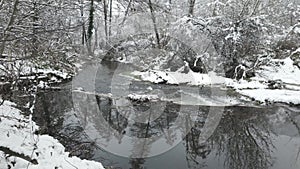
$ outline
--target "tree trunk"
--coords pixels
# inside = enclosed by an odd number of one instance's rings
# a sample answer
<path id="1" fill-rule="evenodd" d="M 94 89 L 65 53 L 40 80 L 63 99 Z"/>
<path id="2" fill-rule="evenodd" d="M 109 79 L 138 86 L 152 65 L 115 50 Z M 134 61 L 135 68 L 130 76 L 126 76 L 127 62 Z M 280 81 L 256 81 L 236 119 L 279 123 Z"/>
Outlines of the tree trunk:
<path id="1" fill-rule="evenodd" d="M 127 8 L 125 12 L 125 15 L 122 22 L 121 21 L 121 25 L 123 25 L 126 19 L 129 12 L 129 10 L 131 6 L 131 4 L 133 0 L 130 0 L 128 4 Z"/>
<path id="2" fill-rule="evenodd" d="M 33 32 L 32 39 L 31 56 L 32 58 L 36 58 L 38 54 L 38 50 L 37 35 L 38 23 L 37 25 L 39 18 L 38 9 L 38 5 L 35 0 L 33 3 L 33 7 L 32 12 L 33 10 L 32 23 L 33 23 L 32 26 L 33 27 L 32 34 Z"/>
<path id="3" fill-rule="evenodd" d="M 112 27 L 112 0 L 110 0 L 110 4 L 109 17 L 109 31 L 108 35 L 109 33 L 109 38 L 110 38 L 112 34 L 112 29 L 111 31 Z"/>
<path id="4" fill-rule="evenodd" d="M 148 3 L 150 9 L 152 21 L 153 22 L 154 30 L 156 38 L 158 48 L 162 47 L 160 45 L 160 38 L 157 26 L 156 18 L 155 17 L 153 7 L 151 0 L 149 0 Z"/>
<path id="5" fill-rule="evenodd" d="M 4 3 L 4 0 L 1 0 L 0 3 L 0 10 L 1 10 Z"/>
<path id="6" fill-rule="evenodd" d="M 0 48 L 0 56 L 2 56 L 4 52 L 6 43 L 8 36 L 6 33 L 7 32 L 11 29 L 11 27 L 14 22 L 17 12 L 17 8 L 19 1 L 20 0 L 16 0 L 14 1 L 13 10 L 11 16 L 7 25 L 3 31 L 2 35 L 3 39 L 2 37 L 2 42 Z"/>
<path id="7" fill-rule="evenodd" d="M 89 23 L 87 33 L 87 44 L 88 52 L 91 56 L 92 55 L 91 42 L 93 33 L 94 23 L 94 0 L 91 0 L 91 2 L 89 14 Z"/>
<path id="8" fill-rule="evenodd" d="M 86 35 L 85 24 L 83 18 L 84 14 L 83 3 L 84 2 L 80 1 L 81 2 L 80 7 L 81 16 L 82 22 L 81 21 L 82 27 L 82 45 L 84 45 L 87 38 Z"/>
<path id="9" fill-rule="evenodd" d="M 189 0 L 189 7 L 188 14 L 191 18 L 194 14 L 194 10 L 195 2 L 197 0 Z"/>
<path id="10" fill-rule="evenodd" d="M 106 44 L 107 46 L 108 38 L 108 26 L 107 22 L 108 18 L 107 3 L 107 1 L 105 0 L 103 0 L 103 4 L 104 14 L 104 22 L 105 30 Z"/>
<path id="11" fill-rule="evenodd" d="M 94 24 L 93 26 L 94 22 L 94 0 L 91 0 L 91 2 L 89 14 L 89 23 L 87 33 L 87 37 L 89 41 L 91 40 L 93 32 Z"/>

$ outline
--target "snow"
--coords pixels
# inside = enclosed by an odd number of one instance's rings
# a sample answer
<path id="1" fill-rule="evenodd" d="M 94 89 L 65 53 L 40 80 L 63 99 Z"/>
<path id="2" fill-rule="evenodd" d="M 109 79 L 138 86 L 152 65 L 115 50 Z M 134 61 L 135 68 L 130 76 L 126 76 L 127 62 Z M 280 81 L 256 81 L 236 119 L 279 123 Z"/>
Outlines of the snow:
<path id="1" fill-rule="evenodd" d="M 295 84 L 300 84 L 300 69 L 293 65 L 293 61 L 292 59 L 288 57 L 288 58 L 280 60 L 281 59 L 274 59 L 270 62 L 273 63 L 282 63 L 282 65 L 278 66 L 271 65 L 263 66 L 262 69 L 257 72 L 258 76 L 257 78 L 259 78 L 267 80 L 275 80 L 279 79 L 283 81 L 282 82 L 286 83 Z"/>
<path id="2" fill-rule="evenodd" d="M 230 87 L 237 90 L 246 89 L 259 89 L 266 88 L 268 87 L 266 83 L 263 83 L 259 81 L 247 81 L 242 79 L 238 81 L 239 80 L 227 79 L 226 80 L 226 86 L 229 87 Z"/>
<path id="3" fill-rule="evenodd" d="M 295 33 L 299 33 L 300 35 L 300 28 L 299 27 L 295 27 L 294 31 Z"/>
<path id="4" fill-rule="evenodd" d="M 274 90 L 270 89 L 257 89 L 253 90 L 247 89 L 243 89 L 245 90 L 238 90 L 238 92 L 242 94 L 255 99 L 256 100 L 264 103 L 265 102 L 280 102 L 287 103 L 300 104 L 300 91 L 287 90 L 279 89 Z"/>
<path id="5" fill-rule="evenodd" d="M 97 162 L 92 161 L 82 160 L 77 157 L 69 157 L 69 153 L 65 152 L 65 148 L 57 140 L 52 137 L 48 135 L 38 135 L 34 132 L 39 128 L 31 119 L 31 117 L 25 117 L 19 109 L 13 108 L 14 104 L 10 102 L 6 101 L 0 107 L 0 132 L 3 134 L 0 138 L 0 146 L 8 148 L 13 151 L 17 152 L 24 155 L 36 160 L 38 164 L 33 164 L 21 158 L 12 156 L 9 157 L 0 151 L 0 169 L 10 168 L 8 167 L 19 169 L 19 168 L 38 169 L 58 168 L 61 169 L 77 168 L 92 169 L 103 169 L 102 164 Z"/>
<path id="6" fill-rule="evenodd" d="M 41 72 L 44 74 L 54 74 L 64 79 L 67 79 L 71 77 L 68 73 L 64 72 L 51 69 L 39 69 L 36 71 Z"/>
<path id="7" fill-rule="evenodd" d="M 62 78 L 62 79 L 66 79 L 71 78 L 71 75 L 69 73 L 62 71 L 60 71 L 48 68 L 42 68 L 44 69 L 38 68 L 34 68 L 29 66 L 25 66 L 27 67 L 24 67 L 21 73 L 22 74 L 24 75 L 34 73 L 45 75 L 52 74 Z"/>
<path id="8" fill-rule="evenodd" d="M 4 63 L 8 60 L 4 59 L 0 60 L 4 62 L 2 66 L 1 64 L 0 66 L 0 74 L 4 74 L 5 73 L 1 70 L 6 70 L 7 67 L 9 67 L 10 68 L 14 70 L 7 70 L 13 72 L 18 73 L 21 75 L 40 74 L 41 76 L 45 76 L 49 74 L 52 74 L 57 76 L 63 79 L 67 79 L 72 77 L 71 76 L 70 72 L 64 71 L 66 70 L 55 70 L 51 68 L 37 68 L 37 66 L 36 64 L 29 61 L 25 61 L 19 60 L 21 61 L 15 61 L 14 63 L 15 67 L 9 66 L 9 63 Z M 34 76 L 29 76 L 28 78 L 33 79 L 36 77 Z M 7 64 L 6 66 L 3 65 Z"/>
<path id="9" fill-rule="evenodd" d="M 229 34 L 225 37 L 225 40 L 232 39 L 233 39 L 233 41 L 237 42 L 240 38 L 240 34 L 238 32 L 234 32 Z"/>
<path id="10" fill-rule="evenodd" d="M 129 94 L 128 97 L 129 99 L 134 100 L 145 101 L 154 100 L 158 100 L 159 98 L 159 96 L 157 95 L 148 95 L 134 94 Z"/>
<path id="11" fill-rule="evenodd" d="M 174 84 L 178 85 L 178 84 L 199 85 L 221 84 L 225 82 L 225 78 L 215 75 L 212 71 L 208 74 L 203 74 L 190 71 L 188 73 L 174 72 L 163 71 L 155 70 L 151 70 L 144 72 L 140 72 L 136 71 L 132 72 L 132 75 L 137 76 L 142 79 L 142 80 L 147 81 L 154 83 L 159 83 Z"/>
<path id="12" fill-rule="evenodd" d="M 261 67 L 263 68 L 257 72 L 257 76 L 251 79 L 251 81 L 247 81 L 243 80 L 239 81 L 231 81 L 226 85 L 232 87 L 238 92 L 243 95 L 254 99 L 263 103 L 268 102 L 280 102 L 296 104 L 300 104 L 300 69 L 293 65 L 293 61 L 289 58 L 284 59 L 272 59 L 269 65 Z M 281 89 L 268 89 L 268 85 L 267 82 L 271 80 L 275 81 L 280 80 L 283 84 L 285 86 Z"/>
<path id="13" fill-rule="evenodd" d="M 172 101 L 170 102 L 175 103 L 181 105 L 189 105 L 208 106 L 231 106 L 240 104 L 241 102 L 235 98 L 234 97 L 226 96 L 224 92 L 224 96 L 213 96 L 215 95 L 209 96 L 197 93 L 192 93 L 184 91 L 181 93 L 181 97 L 177 98 L 165 99 L 161 99 L 167 101 Z"/>
<path id="14" fill-rule="evenodd" d="M 37 87 L 42 88 L 48 88 L 49 87 L 46 82 L 42 81 L 40 81 L 38 85 L 37 86 Z"/>
<path id="15" fill-rule="evenodd" d="M 176 84 L 174 85 L 184 84 L 196 86 L 211 85 L 223 85 L 233 89 L 241 94 L 240 99 L 245 100 L 254 99 L 263 103 L 268 102 L 282 102 L 287 103 L 300 104 L 300 69 L 294 65 L 290 57 L 285 59 L 273 59 L 266 65 L 261 67 L 261 69 L 256 72 L 256 76 L 250 79 L 246 80 L 243 79 L 239 80 L 230 79 L 219 76 L 212 72 L 210 72 L 207 74 L 203 74 L 190 71 L 188 73 L 174 72 L 163 71 L 155 70 L 149 70 L 145 72 L 134 71 L 130 74 L 144 81 L 148 81 L 153 83 Z M 269 88 L 269 81 L 277 81 L 279 80 L 283 85 L 282 89 L 276 90 Z M 238 103 L 234 100 L 234 104 Z M 142 98 L 144 96 L 139 96 Z"/>

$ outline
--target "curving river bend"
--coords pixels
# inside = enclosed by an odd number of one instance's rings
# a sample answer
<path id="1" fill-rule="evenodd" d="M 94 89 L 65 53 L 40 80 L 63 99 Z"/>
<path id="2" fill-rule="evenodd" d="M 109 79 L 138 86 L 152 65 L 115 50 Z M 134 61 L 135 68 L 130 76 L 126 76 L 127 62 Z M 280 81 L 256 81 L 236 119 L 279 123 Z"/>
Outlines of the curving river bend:
<path id="1" fill-rule="evenodd" d="M 167 168 L 182 169 L 221 169 L 225 168 L 232 169 L 262 169 L 266 168 L 275 169 L 287 168 L 292 169 L 300 169 L 300 107 L 281 104 L 276 104 L 265 106 L 259 106 L 241 101 L 237 94 L 220 86 L 200 87 L 173 85 L 153 84 L 136 80 L 128 74 L 136 68 L 126 65 L 111 63 L 105 63 L 98 65 L 89 65 L 83 68 L 83 71 L 68 84 L 61 85 L 61 89 L 40 91 L 37 96 L 34 112 L 34 119 L 41 127 L 41 132 L 49 134 L 60 140 L 72 154 L 85 158 L 100 161 L 104 166 L 112 168 L 132 168 L 163 169 Z M 156 95 L 159 99 L 142 102 L 128 99 L 128 94 L 149 95 Z"/>

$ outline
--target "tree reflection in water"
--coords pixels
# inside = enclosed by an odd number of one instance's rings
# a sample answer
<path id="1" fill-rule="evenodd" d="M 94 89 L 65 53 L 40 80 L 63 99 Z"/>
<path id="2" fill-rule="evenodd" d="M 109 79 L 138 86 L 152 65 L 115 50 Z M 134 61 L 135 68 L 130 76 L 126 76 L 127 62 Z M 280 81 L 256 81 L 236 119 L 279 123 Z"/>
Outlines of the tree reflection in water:
<path id="1" fill-rule="evenodd" d="M 217 156 L 221 156 L 225 157 L 224 162 L 225 166 L 232 169 L 239 169 L 248 168 L 246 169 L 267 168 L 272 164 L 271 154 L 273 146 L 271 136 L 272 132 L 264 111 L 271 111 L 264 109 L 265 110 L 251 108 L 235 107 L 226 107 L 224 113 L 223 117 L 216 131 L 205 144 L 199 144 L 199 138 L 210 108 L 204 106 L 199 108 L 197 120 L 193 119 L 193 114 L 188 112 L 182 112 L 180 105 L 168 103 L 164 111 L 159 118 L 147 123 L 131 122 L 125 117 L 129 112 L 119 112 L 124 110 L 116 109 L 113 104 L 115 100 L 97 98 L 97 103 L 106 120 L 111 126 L 121 134 L 125 134 L 140 138 L 150 138 L 161 134 L 171 145 L 173 141 L 174 133 L 165 133 L 165 129 L 169 128 L 178 117 L 178 113 L 184 113 L 185 115 L 180 117 L 185 126 L 183 129 L 191 128 L 190 132 L 186 135 L 183 143 L 186 147 L 187 161 L 190 168 L 200 168 L 206 165 L 201 159 L 205 159 L 211 154 L 212 150 L 217 150 Z M 148 142 L 138 141 L 132 143 L 134 146 L 133 154 L 144 155 L 149 152 L 151 140 Z M 147 102 L 145 103 L 133 103 L 133 107 L 134 111 L 144 111 L 150 108 L 152 103 Z M 140 168 L 145 161 L 144 159 L 131 159 L 132 168 Z M 120 142 L 123 140 L 120 137 Z"/>
<path id="2" fill-rule="evenodd" d="M 190 131 L 186 136 L 183 143 L 185 145 L 186 149 L 186 156 L 188 167 L 189 168 L 201 168 L 206 166 L 205 162 L 200 163 L 200 159 L 199 161 L 198 158 L 205 159 L 207 158 L 211 151 L 211 147 L 210 147 L 206 145 L 200 145 L 199 143 L 199 139 L 201 132 L 202 127 L 203 129 L 205 122 L 205 118 L 206 120 L 209 111 L 209 107 L 200 107 L 199 110 L 199 114 L 196 121 Z M 192 119 L 190 115 L 186 113 L 185 120 L 185 125 L 187 125 L 187 128 L 190 127 Z"/>
<path id="3" fill-rule="evenodd" d="M 104 98 L 96 96 L 98 106 L 100 111 L 108 124 L 120 135 L 126 135 L 130 137 L 137 138 L 131 143 L 134 148 L 132 151 L 132 157 L 147 156 L 151 148 L 151 144 L 155 142 L 157 137 L 164 137 L 167 143 L 172 145 L 174 141 L 175 137 L 174 133 L 170 132 L 169 128 L 176 119 L 180 110 L 180 106 L 178 105 L 167 103 L 166 110 L 161 110 L 161 103 L 143 102 L 132 102 L 132 106 L 126 107 L 117 107 L 113 104 L 117 102 L 110 98 Z M 133 158 L 129 161 L 133 168 L 142 168 L 140 166 L 146 161 L 141 158 L 137 159 Z M 146 118 L 144 123 L 127 118 L 132 115 L 134 111 L 134 119 L 140 119 Z M 148 115 L 146 117 L 142 117 L 144 112 L 148 111 Z M 159 117 L 155 117 L 159 111 L 163 111 Z M 123 142 L 122 141 L 122 137 L 119 137 L 119 143 Z"/>
<path id="4" fill-rule="evenodd" d="M 84 131 L 84 128 L 77 122 L 68 121 L 69 116 L 74 116 L 72 98 L 72 93 L 68 90 L 50 90 L 41 91 L 37 93 L 35 102 L 34 107 L 33 119 L 40 127 L 39 134 L 48 134 L 54 137 L 60 141 L 65 147 L 66 151 L 70 152 L 70 156 L 78 156 L 85 159 L 90 159 L 95 155 L 93 150 L 97 147 L 93 141 L 91 141 Z M 69 117 L 72 119 L 73 117 Z"/>
<path id="5" fill-rule="evenodd" d="M 264 109 L 264 110 L 252 108 L 234 107 L 226 107 L 221 121 L 217 129 L 207 142 L 200 146 L 197 141 L 201 133 L 201 130 L 203 126 L 203 122 L 198 120 L 196 124 L 187 136 L 185 142 L 186 142 L 187 158 L 190 164 L 196 168 L 200 166 L 197 161 L 197 157 L 204 159 L 210 154 L 212 150 L 216 150 L 217 156 L 224 157 L 224 167 L 232 169 L 258 169 L 268 168 L 272 163 L 271 153 L 273 148 L 274 148 L 271 137 L 273 133 L 266 117 L 266 111 L 271 111 Z"/>
<path id="6" fill-rule="evenodd" d="M 53 135 L 61 141 L 73 155 L 78 155 L 84 158 L 90 159 L 94 154 L 94 149 L 98 147 L 89 139 L 90 135 L 85 135 L 85 130 L 101 131 L 101 137 L 105 138 L 106 142 L 110 142 L 112 138 L 117 138 L 120 144 L 122 142 L 125 135 L 132 137 L 143 138 L 150 138 L 157 136 L 162 136 L 167 143 L 171 145 L 174 144 L 175 134 L 176 130 L 182 130 L 191 129 L 182 142 L 185 147 L 185 151 L 188 168 L 206 168 L 209 160 L 225 162 L 217 166 L 220 168 L 241 169 L 258 169 L 269 168 L 273 162 L 271 155 L 274 147 L 272 138 L 275 134 L 271 127 L 269 114 L 273 115 L 277 108 L 265 108 L 233 107 L 225 107 L 222 119 L 212 136 L 203 144 L 199 144 L 199 138 L 204 125 L 207 119 L 210 107 L 200 106 L 197 113 L 191 111 L 197 110 L 188 106 L 184 106 L 168 102 L 159 117 L 155 117 L 146 123 L 132 121 L 128 116 L 134 109 L 137 116 L 141 112 L 149 111 L 149 117 L 152 117 L 152 112 L 161 111 L 159 103 L 145 102 L 132 102 L 131 109 L 116 108 L 116 100 L 108 97 L 102 97 L 88 94 L 82 93 L 78 93 L 72 97 L 79 97 L 80 103 L 72 103 L 71 94 L 67 91 L 48 92 L 37 94 L 37 101 L 35 104 L 35 112 L 34 116 L 42 127 L 43 133 L 47 133 Z M 137 155 L 147 155 L 151 148 L 151 139 L 147 142 L 141 141 L 132 142 L 133 147 L 132 154 Z M 71 112 L 72 108 L 76 106 L 80 114 L 75 114 L 78 116 L 83 115 L 80 123 L 74 123 L 66 124 L 66 112 Z M 134 169 L 145 168 L 147 159 L 139 158 L 131 158 L 128 163 Z M 295 114 L 287 113 L 287 123 L 291 124 L 299 131 L 299 122 L 295 121 Z M 171 128 L 174 124 L 174 120 L 178 120 L 183 126 L 174 130 L 165 130 Z M 100 115 L 107 123 L 100 123 L 99 119 Z M 117 133 L 109 132 L 112 130 L 107 130 L 107 124 Z M 56 106 L 49 106 L 50 103 Z"/>

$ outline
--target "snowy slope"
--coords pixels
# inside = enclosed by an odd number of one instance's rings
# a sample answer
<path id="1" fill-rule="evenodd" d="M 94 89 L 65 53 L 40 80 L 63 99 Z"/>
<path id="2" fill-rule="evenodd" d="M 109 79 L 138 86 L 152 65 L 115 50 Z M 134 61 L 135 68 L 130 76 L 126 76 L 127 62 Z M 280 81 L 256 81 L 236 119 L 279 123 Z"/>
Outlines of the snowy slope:
<path id="1" fill-rule="evenodd" d="M 13 168 L 18 169 L 22 168 L 35 169 L 55 169 L 53 168 L 62 169 L 76 168 L 83 169 L 103 169 L 102 164 L 97 162 L 92 161 L 82 160 L 77 157 L 69 157 L 69 153 L 65 152 L 65 148 L 57 140 L 50 136 L 46 135 L 38 135 L 33 133 L 39 128 L 30 118 L 23 116 L 19 110 L 12 107 L 14 104 L 6 101 L 3 105 L 0 106 L 0 131 L 2 134 L 0 137 L 0 147 L 4 148 L 8 148 L 10 150 L 21 154 L 22 158 L 11 156 L 9 157 L 0 150 L 0 169 Z M 31 163 L 25 158 L 30 158 L 36 162 Z"/>

